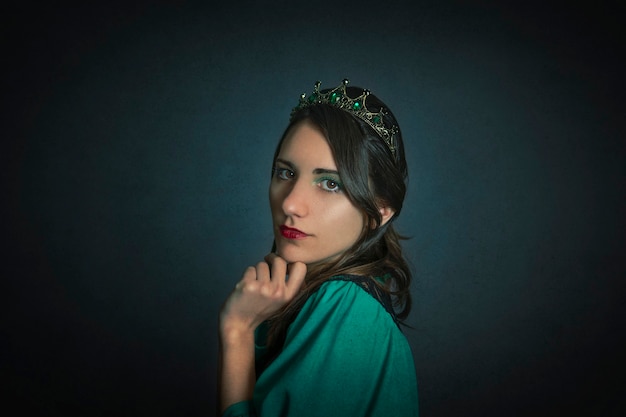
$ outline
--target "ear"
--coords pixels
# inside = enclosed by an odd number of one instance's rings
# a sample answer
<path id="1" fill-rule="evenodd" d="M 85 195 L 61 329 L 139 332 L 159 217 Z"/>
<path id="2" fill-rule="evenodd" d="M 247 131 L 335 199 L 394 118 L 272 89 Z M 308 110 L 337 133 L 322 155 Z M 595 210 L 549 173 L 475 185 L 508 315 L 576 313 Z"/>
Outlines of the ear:
<path id="1" fill-rule="evenodd" d="M 395 214 L 395 210 L 388 206 L 383 206 L 379 207 L 379 212 L 381 216 L 381 226 L 385 225 L 393 216 Z"/>

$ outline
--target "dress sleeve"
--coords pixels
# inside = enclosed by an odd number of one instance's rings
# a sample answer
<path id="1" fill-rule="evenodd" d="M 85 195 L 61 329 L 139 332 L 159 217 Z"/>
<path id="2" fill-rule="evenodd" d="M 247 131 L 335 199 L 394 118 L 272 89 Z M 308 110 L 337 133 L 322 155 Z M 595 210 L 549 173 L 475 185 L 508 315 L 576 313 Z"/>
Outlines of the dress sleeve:
<path id="1" fill-rule="evenodd" d="M 353 282 L 339 281 L 329 281 L 309 298 L 288 331 L 283 351 L 265 370 L 258 378 L 251 406 L 259 417 L 295 416 L 300 417 L 327 416 L 417 416 L 417 388 L 413 358 L 407 340 L 383 306 L 364 290 Z"/>
<path id="2" fill-rule="evenodd" d="M 222 417 L 256 417 L 256 415 L 252 401 L 243 401 L 231 405 L 222 413 Z"/>

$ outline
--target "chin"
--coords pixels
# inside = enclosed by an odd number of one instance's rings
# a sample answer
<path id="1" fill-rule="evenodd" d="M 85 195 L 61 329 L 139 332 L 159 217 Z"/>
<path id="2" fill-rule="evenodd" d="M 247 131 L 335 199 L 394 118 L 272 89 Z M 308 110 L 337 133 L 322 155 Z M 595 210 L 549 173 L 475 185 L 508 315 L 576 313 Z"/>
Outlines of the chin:
<path id="1" fill-rule="evenodd" d="M 276 249 L 276 254 L 282 258 L 288 263 L 301 262 L 307 264 L 309 264 L 315 261 L 306 255 L 303 250 L 298 248 L 290 247 L 290 245 L 283 246 L 279 245 Z"/>
<path id="2" fill-rule="evenodd" d="M 309 266 L 316 264 L 322 264 L 328 262 L 330 262 L 338 257 L 339 255 L 323 257 L 313 257 L 309 254 L 304 252 L 304 251 L 288 247 L 286 248 L 277 247 L 276 254 L 282 258 L 288 263 L 301 262 Z"/>
<path id="3" fill-rule="evenodd" d="M 292 251 L 287 250 L 287 251 L 280 249 L 282 248 L 277 248 L 276 253 L 279 256 L 284 259 L 287 263 L 302 262 L 307 263 L 303 256 L 300 256 Z"/>

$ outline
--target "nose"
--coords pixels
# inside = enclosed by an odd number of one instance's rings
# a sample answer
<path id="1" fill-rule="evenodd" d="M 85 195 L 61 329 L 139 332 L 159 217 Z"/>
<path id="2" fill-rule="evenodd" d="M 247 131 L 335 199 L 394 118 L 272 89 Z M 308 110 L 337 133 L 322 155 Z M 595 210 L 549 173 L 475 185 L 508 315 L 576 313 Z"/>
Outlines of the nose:
<path id="1" fill-rule="evenodd" d="M 307 216 L 309 209 L 311 187 L 304 181 L 298 179 L 291 183 L 291 187 L 286 187 L 285 193 L 283 197 L 282 206 L 283 211 L 287 216 L 302 217 Z"/>

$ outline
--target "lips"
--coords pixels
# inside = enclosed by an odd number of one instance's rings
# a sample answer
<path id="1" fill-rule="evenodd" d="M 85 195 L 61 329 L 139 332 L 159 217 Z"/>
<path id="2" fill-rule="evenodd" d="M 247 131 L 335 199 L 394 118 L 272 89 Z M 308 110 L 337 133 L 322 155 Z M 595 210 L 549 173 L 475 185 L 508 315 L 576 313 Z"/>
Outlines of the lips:
<path id="1" fill-rule="evenodd" d="M 280 232 L 282 236 L 288 239 L 302 239 L 307 237 L 308 235 L 300 230 L 283 225 L 282 224 L 279 228 Z"/>

